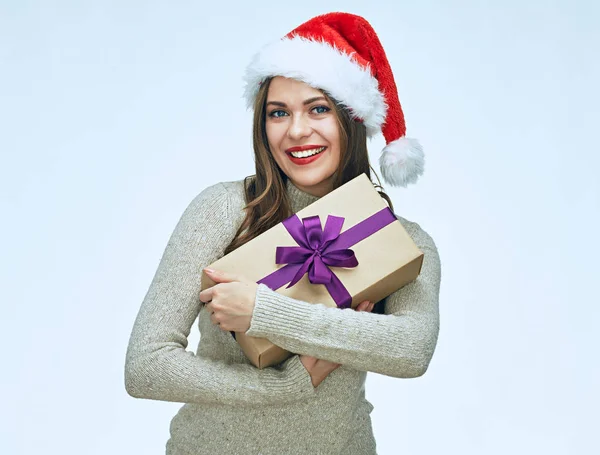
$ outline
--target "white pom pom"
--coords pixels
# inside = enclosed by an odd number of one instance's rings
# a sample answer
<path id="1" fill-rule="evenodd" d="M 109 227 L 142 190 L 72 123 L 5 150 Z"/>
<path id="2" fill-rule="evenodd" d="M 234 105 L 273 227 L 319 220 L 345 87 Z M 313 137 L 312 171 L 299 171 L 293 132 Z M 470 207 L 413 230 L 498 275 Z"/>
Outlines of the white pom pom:
<path id="1" fill-rule="evenodd" d="M 393 186 L 398 186 L 405 187 L 411 183 L 415 183 L 424 171 L 424 155 L 421 144 L 415 139 L 402 137 L 391 142 L 383 149 L 379 162 L 383 180 Z"/>

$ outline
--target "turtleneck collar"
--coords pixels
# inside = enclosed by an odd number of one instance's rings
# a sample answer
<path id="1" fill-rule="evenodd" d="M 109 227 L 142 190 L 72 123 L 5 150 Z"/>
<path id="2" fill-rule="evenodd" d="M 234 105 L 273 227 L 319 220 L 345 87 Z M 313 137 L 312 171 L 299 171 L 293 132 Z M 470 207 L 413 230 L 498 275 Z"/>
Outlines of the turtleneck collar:
<path id="1" fill-rule="evenodd" d="M 321 198 L 320 197 L 309 194 L 295 186 L 289 178 L 286 181 L 286 188 L 288 196 L 290 200 L 291 206 L 293 213 L 296 213 Z"/>

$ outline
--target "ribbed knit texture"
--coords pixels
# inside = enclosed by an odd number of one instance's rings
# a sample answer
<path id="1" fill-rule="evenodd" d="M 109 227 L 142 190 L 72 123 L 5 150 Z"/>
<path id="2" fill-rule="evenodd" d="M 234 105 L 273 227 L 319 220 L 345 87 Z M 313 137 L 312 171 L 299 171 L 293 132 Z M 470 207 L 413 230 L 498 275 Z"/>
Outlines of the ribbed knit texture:
<path id="1" fill-rule="evenodd" d="M 198 298 L 202 268 L 221 257 L 244 217 L 243 180 L 210 185 L 191 201 L 174 229 L 135 321 L 128 346 L 125 363 L 125 387 L 130 395 L 140 398 L 185 403 L 171 421 L 170 438 L 166 443 L 166 455 L 226 454 L 231 455 L 320 454 L 371 455 L 376 453 L 370 416 L 373 406 L 364 398 L 366 370 L 397 377 L 414 377 L 425 373 L 435 348 L 439 326 L 438 300 L 440 281 L 440 263 L 436 247 L 430 236 L 417 224 L 398 217 L 415 242 L 425 254 L 422 270 L 418 279 L 386 298 L 384 315 L 329 308 L 283 296 L 261 284 L 257 292 L 255 309 L 248 334 L 267 338 L 291 352 L 310 355 L 343 364 L 314 389 L 310 376 L 296 355 L 277 366 L 260 370 L 251 365 L 231 335 L 214 326 Z M 319 199 L 300 190 L 288 180 L 287 189 L 294 213 Z M 188 336 L 197 317 L 201 338 L 195 354 L 187 350 Z"/>

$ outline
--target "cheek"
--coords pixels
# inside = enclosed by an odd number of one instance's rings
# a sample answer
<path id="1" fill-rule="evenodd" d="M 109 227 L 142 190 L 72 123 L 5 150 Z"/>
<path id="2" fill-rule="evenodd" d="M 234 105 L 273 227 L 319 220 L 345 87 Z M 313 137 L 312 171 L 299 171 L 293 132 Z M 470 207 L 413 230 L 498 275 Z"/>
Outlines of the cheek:
<path id="1" fill-rule="evenodd" d="M 270 123 L 265 124 L 265 130 L 267 137 L 268 142 L 272 145 L 278 145 L 281 140 L 282 136 L 282 130 L 281 125 Z"/>
<path id="2" fill-rule="evenodd" d="M 283 166 L 283 161 L 281 156 L 280 149 L 281 135 L 277 126 L 266 124 L 265 127 L 265 132 L 267 137 L 267 141 L 269 149 L 269 153 L 280 167 Z"/>
<path id="3" fill-rule="evenodd" d="M 272 127 L 267 123 L 265 126 L 265 131 L 267 139 L 270 145 L 272 142 L 273 133 L 272 131 Z"/>
<path id="4" fill-rule="evenodd" d="M 323 133 L 328 141 L 332 146 L 335 149 L 339 152 L 340 140 L 340 135 L 338 121 L 332 118 L 323 128 Z"/>

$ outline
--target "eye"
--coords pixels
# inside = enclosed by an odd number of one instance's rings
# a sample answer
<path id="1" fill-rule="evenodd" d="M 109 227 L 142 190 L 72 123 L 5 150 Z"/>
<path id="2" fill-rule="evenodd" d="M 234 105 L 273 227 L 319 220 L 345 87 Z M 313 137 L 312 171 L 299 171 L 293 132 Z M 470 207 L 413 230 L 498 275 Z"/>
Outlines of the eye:
<path id="1" fill-rule="evenodd" d="M 316 114 L 322 114 L 327 112 L 331 110 L 331 109 L 326 106 L 320 105 L 321 106 L 316 106 L 311 110 L 315 111 Z"/>
<path id="2" fill-rule="evenodd" d="M 274 118 L 278 118 L 288 114 L 285 111 L 281 110 L 274 110 L 269 113 L 269 116 Z"/>

